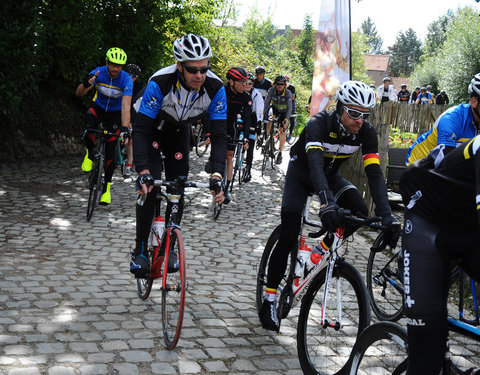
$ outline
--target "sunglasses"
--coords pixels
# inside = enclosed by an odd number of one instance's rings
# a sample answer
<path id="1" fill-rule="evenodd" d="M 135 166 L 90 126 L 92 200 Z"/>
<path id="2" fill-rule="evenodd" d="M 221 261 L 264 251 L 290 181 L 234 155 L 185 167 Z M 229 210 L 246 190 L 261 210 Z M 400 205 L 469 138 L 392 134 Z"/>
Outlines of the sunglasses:
<path id="1" fill-rule="evenodd" d="M 275 83 L 275 85 L 282 86 L 286 85 L 284 84 L 286 83 Z"/>
<path id="2" fill-rule="evenodd" d="M 200 68 L 198 68 L 186 65 L 183 65 L 183 66 L 188 73 L 192 74 L 196 74 L 199 72 L 202 74 L 206 74 L 209 69 L 209 66 L 204 67 Z"/>
<path id="3" fill-rule="evenodd" d="M 245 85 L 253 85 L 253 82 L 246 82 Z"/>
<path id="4" fill-rule="evenodd" d="M 355 120 L 357 120 L 361 118 L 364 120 L 365 120 L 369 117 L 370 113 L 371 112 L 363 112 L 352 109 L 345 106 L 344 108 L 348 115 L 350 117 Z"/>

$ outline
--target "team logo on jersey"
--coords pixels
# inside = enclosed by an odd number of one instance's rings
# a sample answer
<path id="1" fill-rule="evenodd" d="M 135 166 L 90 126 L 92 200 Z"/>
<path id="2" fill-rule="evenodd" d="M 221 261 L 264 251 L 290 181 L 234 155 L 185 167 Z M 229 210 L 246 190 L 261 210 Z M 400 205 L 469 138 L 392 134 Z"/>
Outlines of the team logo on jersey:
<path id="1" fill-rule="evenodd" d="M 450 141 L 456 141 L 457 139 L 457 137 L 455 133 L 452 133 L 449 138 Z"/>
<path id="2" fill-rule="evenodd" d="M 152 97 L 150 101 L 146 102 L 146 107 L 153 110 L 155 110 L 159 107 L 157 99 L 154 97 Z"/>
<path id="3" fill-rule="evenodd" d="M 159 147 L 159 145 L 155 140 L 152 144 L 152 145 L 154 149 L 158 149 Z"/>
<path id="4" fill-rule="evenodd" d="M 338 138 L 338 135 L 334 132 L 330 132 L 329 136 L 332 138 Z"/>
<path id="5" fill-rule="evenodd" d="M 179 152 L 175 153 L 175 159 L 177 160 L 181 160 L 183 158 L 183 154 Z"/>
<path id="6" fill-rule="evenodd" d="M 252 101 L 249 101 L 248 104 L 249 105 L 251 106 L 252 105 Z"/>
<path id="7" fill-rule="evenodd" d="M 216 106 L 215 111 L 218 112 L 222 111 L 224 107 L 224 103 L 220 101 L 221 102 L 217 102 Z"/>
<path id="8" fill-rule="evenodd" d="M 405 222 L 404 226 L 404 230 L 406 234 L 409 234 L 412 230 L 413 226 L 410 220 L 408 218 Z"/>

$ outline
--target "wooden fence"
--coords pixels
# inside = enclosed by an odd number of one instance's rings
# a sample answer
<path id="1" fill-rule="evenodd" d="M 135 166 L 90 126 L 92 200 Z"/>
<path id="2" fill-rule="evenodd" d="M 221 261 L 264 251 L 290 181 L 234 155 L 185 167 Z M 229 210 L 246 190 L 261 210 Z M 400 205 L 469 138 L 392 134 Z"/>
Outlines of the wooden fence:
<path id="1" fill-rule="evenodd" d="M 399 128 L 401 132 L 409 132 L 421 135 L 432 127 L 437 119 L 449 106 L 438 105 L 432 104 L 428 105 L 416 104 L 412 105 L 401 103 L 386 102 L 378 104 L 372 112 L 369 120 L 376 128 L 379 141 L 379 152 L 381 169 L 385 175 L 386 171 L 389 143 L 389 136 L 390 124 L 394 127 Z M 359 151 L 345 163 L 341 168 L 342 175 L 359 189 L 366 201 L 372 214 L 374 205 L 369 192 L 368 183 L 364 170 L 362 156 Z"/>

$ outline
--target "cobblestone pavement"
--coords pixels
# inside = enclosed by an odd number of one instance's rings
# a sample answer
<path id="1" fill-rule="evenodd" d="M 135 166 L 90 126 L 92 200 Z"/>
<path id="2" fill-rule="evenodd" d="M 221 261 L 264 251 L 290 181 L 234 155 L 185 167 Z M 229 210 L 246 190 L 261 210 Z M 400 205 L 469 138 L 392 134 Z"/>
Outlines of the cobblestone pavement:
<path id="1" fill-rule="evenodd" d="M 173 352 L 165 349 L 161 327 L 161 297 L 159 289 L 154 289 L 148 301 L 142 301 L 137 297 L 135 280 L 128 270 L 130 249 L 135 237 L 135 198 L 133 181 L 124 181 L 116 171 L 112 188 L 112 202 L 110 206 L 97 208 L 90 223 L 85 220 L 87 200 L 86 177 L 80 170 L 81 156 L 19 162 L 0 167 L 0 245 L 3 253 L 0 268 L 0 375 L 39 374 L 249 374 L 301 374 L 295 340 L 297 308 L 282 323 L 281 333 L 277 334 L 263 330 L 259 324 L 255 306 L 256 267 L 268 237 L 279 221 L 279 212 L 286 161 L 275 172 L 269 171 L 264 180 L 256 170 L 253 180 L 233 193 L 234 202 L 224 209 L 217 223 L 211 219 L 210 196 L 206 191 L 190 191 L 182 227 L 186 245 L 189 288 L 184 325 L 178 347 Z M 369 246 L 365 238 L 357 234 L 347 257 L 364 273 Z M 191 179 L 207 179 L 202 163 L 194 153 L 191 157 Z"/>

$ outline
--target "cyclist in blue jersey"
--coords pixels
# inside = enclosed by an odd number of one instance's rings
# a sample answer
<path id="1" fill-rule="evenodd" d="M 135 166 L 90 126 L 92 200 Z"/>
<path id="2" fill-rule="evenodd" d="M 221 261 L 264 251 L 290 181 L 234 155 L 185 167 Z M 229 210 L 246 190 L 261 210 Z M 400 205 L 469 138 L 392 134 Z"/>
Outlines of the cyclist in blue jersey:
<path id="1" fill-rule="evenodd" d="M 95 86 L 96 92 L 86 116 L 86 128 L 97 128 L 99 123 L 102 122 L 104 128 L 110 132 L 119 134 L 122 126 L 126 128 L 130 126 L 130 110 L 131 104 L 133 83 L 129 75 L 125 72 L 122 69 L 127 60 L 127 55 L 123 50 L 117 47 L 113 47 L 108 50 L 106 54 L 106 65 L 93 69 L 90 73 L 86 75 L 82 83 L 77 87 L 76 94 L 79 98 L 85 95 Z M 106 146 L 105 179 L 104 190 L 100 199 L 100 204 L 107 205 L 111 203 L 111 196 L 110 191 L 112 178 L 116 165 L 114 158 L 115 144 L 117 138 L 109 139 Z M 93 134 L 86 133 L 84 137 L 86 152 L 81 168 L 85 172 L 91 171 L 93 163 L 93 150 L 95 138 Z"/>
<path id="2" fill-rule="evenodd" d="M 181 176 L 187 176 L 189 171 L 190 125 L 208 114 L 210 118 L 210 136 L 211 146 L 210 163 L 212 171 L 210 178 L 211 189 L 218 203 L 224 203 L 224 191 L 216 193 L 218 182 L 222 179 L 225 167 L 227 148 L 227 102 L 222 80 L 209 70 L 209 60 L 212 55 L 210 44 L 206 38 L 195 34 L 188 34 L 174 42 L 173 51 L 177 63 L 162 69 L 153 74 L 139 99 L 134 104 L 134 108 L 138 110 L 133 126 L 133 146 L 135 167 L 139 174 L 136 185 L 139 194 L 148 194 L 143 206 L 136 205 L 136 244 L 130 265 L 130 272 L 137 277 L 143 277 L 150 272 L 146 251 L 147 243 L 153 218 L 156 192 L 152 185 L 153 180 L 161 178 L 162 166 L 161 154 L 164 154 L 165 178 L 169 181 Z M 176 255 L 169 257 L 169 271 L 177 270 Z M 180 203 L 179 211 L 180 219 L 183 211 L 183 198 Z M 167 205 L 167 222 L 171 205 Z"/>
<path id="3" fill-rule="evenodd" d="M 450 108 L 441 115 L 436 121 L 433 128 L 419 137 L 416 141 L 410 148 L 407 155 L 406 166 L 427 156 L 431 150 L 441 143 L 445 145 L 443 152 L 448 153 L 457 147 L 462 143 L 472 138 L 477 134 L 480 124 L 480 73 L 477 73 L 473 78 L 468 88 L 470 99 L 469 104 L 463 104 Z"/>
<path id="4" fill-rule="evenodd" d="M 433 102 L 433 97 L 431 93 L 427 92 L 427 89 L 424 87 L 423 86 L 420 90 L 420 94 L 418 95 L 416 100 L 415 103 L 418 104 L 432 104 Z"/>

